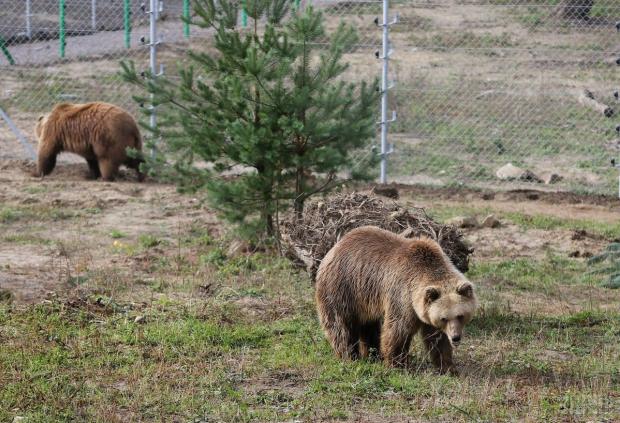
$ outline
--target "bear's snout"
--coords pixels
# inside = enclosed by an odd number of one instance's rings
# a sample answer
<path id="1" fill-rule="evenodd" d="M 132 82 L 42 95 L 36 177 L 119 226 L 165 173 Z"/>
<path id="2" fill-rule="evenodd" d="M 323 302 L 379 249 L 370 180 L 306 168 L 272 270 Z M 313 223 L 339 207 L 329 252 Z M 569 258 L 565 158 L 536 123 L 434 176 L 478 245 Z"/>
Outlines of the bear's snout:
<path id="1" fill-rule="evenodd" d="M 452 337 L 451 340 L 454 345 L 458 345 L 459 344 L 461 340 L 461 336 L 460 335 L 456 335 Z"/>

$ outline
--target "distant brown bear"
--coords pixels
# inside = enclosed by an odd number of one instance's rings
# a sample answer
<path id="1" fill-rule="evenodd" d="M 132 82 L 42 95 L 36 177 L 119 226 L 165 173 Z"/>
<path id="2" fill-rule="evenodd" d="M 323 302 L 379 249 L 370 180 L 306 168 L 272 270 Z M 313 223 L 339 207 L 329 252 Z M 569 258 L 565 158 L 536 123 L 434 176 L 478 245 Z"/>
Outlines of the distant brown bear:
<path id="1" fill-rule="evenodd" d="M 406 366 L 408 362 L 408 353 L 413 336 L 420 330 L 433 363 L 442 372 L 455 372 L 453 360 L 453 346 L 460 342 L 465 324 L 472 319 L 477 303 L 472 284 L 456 269 L 437 243 L 429 239 L 408 239 L 376 227 L 364 226 L 353 230 L 344 236 L 327 254 L 319 267 L 316 280 L 316 298 L 319 318 L 326 335 L 337 355 L 342 358 L 353 359 L 368 356 L 370 348 L 376 348 L 387 366 Z"/>
<path id="2" fill-rule="evenodd" d="M 82 104 L 72 104 L 64 103 L 56 105 L 50 113 L 40 117 L 35 129 L 36 135 L 39 141 L 37 176 L 49 175 L 55 167 L 57 155 L 62 152 L 71 152 L 86 158 L 90 170 L 89 177 L 95 179 L 101 176 L 103 180 L 112 181 L 116 177 L 119 168 L 122 164 L 137 171 L 139 181 L 144 180 L 144 175 L 139 169 L 142 159 L 129 157 L 126 151 L 128 147 L 141 151 L 142 145 L 142 140 L 137 124 L 131 115 L 120 107 L 110 104 L 99 102 Z"/>

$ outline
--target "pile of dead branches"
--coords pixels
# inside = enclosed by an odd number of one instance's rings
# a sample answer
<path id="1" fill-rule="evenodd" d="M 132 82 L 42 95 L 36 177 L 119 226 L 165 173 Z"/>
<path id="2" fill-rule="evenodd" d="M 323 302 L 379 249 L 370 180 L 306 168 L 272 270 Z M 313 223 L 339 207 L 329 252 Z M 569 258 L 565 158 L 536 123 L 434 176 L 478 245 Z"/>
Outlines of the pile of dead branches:
<path id="1" fill-rule="evenodd" d="M 283 240 L 289 256 L 300 266 L 305 268 L 314 280 L 320 262 L 335 243 L 345 234 L 355 228 L 367 225 L 376 226 L 407 237 L 425 236 L 437 241 L 458 269 L 463 272 L 468 271 L 468 257 L 473 251 L 464 241 L 460 232 L 453 226 L 440 224 L 432 220 L 422 208 L 405 209 L 392 201 L 383 201 L 376 197 L 358 193 L 348 193 L 339 195 L 307 204 L 301 219 L 292 217 L 283 224 Z"/>

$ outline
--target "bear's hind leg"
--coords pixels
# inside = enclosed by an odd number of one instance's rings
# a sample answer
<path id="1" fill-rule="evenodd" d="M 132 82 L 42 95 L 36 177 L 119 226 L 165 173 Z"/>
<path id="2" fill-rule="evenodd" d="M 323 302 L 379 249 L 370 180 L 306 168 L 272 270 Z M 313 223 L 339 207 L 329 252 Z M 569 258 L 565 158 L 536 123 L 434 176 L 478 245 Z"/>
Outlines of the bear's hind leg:
<path id="1" fill-rule="evenodd" d="M 380 346 L 380 341 L 381 321 L 376 321 L 374 322 L 369 322 L 365 324 L 361 325 L 360 330 L 359 351 L 361 358 L 368 358 L 371 353 L 371 349 L 374 349 L 374 354 L 378 354 Z"/>
<path id="2" fill-rule="evenodd" d="M 422 328 L 422 334 L 424 343 L 430 355 L 432 363 L 439 369 L 440 373 L 450 372 L 455 374 L 456 372 L 453 361 L 453 348 L 447 336 L 441 331 L 429 325 L 425 324 Z"/>
<path id="3" fill-rule="evenodd" d="M 87 176 L 88 179 L 92 179 L 94 180 L 100 177 L 101 177 L 101 173 L 99 167 L 98 161 L 95 159 L 87 159 L 88 166 L 89 168 L 89 172 Z"/>
<path id="4" fill-rule="evenodd" d="M 117 174 L 119 168 L 119 164 L 111 160 L 107 159 L 99 159 L 98 163 L 102 178 L 105 181 L 114 181 Z"/>

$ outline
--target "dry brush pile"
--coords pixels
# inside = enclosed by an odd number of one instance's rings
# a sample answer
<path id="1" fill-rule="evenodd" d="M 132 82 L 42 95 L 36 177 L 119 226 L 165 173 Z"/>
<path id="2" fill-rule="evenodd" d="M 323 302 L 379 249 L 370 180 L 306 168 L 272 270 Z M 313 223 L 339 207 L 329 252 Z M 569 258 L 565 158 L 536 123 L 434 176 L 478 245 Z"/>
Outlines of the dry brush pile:
<path id="1" fill-rule="evenodd" d="M 291 218 L 283 224 L 283 238 L 289 256 L 299 265 L 308 271 L 313 281 L 322 259 L 336 242 L 345 234 L 355 228 L 367 225 L 376 226 L 409 238 L 423 236 L 436 240 L 458 269 L 462 272 L 468 271 L 468 259 L 473 250 L 467 245 L 458 229 L 453 226 L 440 224 L 431 219 L 422 208 L 405 209 L 392 201 L 384 201 L 376 197 L 360 193 L 352 193 L 339 195 L 308 204 L 301 219 Z"/>

